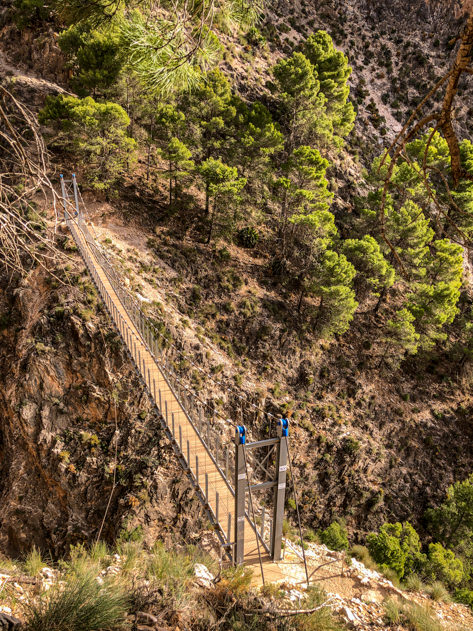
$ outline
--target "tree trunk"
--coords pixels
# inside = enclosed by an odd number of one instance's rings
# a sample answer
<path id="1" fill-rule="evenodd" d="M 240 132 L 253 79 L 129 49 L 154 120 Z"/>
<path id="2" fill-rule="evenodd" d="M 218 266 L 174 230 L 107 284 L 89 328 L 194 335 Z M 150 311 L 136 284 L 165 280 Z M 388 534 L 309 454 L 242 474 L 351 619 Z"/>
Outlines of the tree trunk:
<path id="1" fill-rule="evenodd" d="M 458 90 L 458 84 L 461 77 L 464 72 L 468 72 L 471 67 L 473 52 L 473 10 L 468 19 L 461 37 L 461 42 L 451 72 L 450 78 L 447 85 L 439 121 L 439 125 L 443 133 L 448 146 L 451 159 L 451 169 L 455 188 L 464 174 L 461 163 L 459 142 L 452 123 L 452 116 L 453 102 Z"/>
<path id="2" fill-rule="evenodd" d="M 305 288 L 303 287 L 301 292 L 300 295 L 298 303 L 297 308 L 298 313 L 300 313 L 304 296 L 305 296 Z"/>
<path id="3" fill-rule="evenodd" d="M 169 206 L 173 205 L 172 204 L 172 163 L 173 162 L 169 161 Z"/>
<path id="4" fill-rule="evenodd" d="M 215 217 L 216 213 L 216 203 L 215 200 L 212 209 L 210 224 L 209 232 L 207 240 L 207 244 L 210 244 L 213 233 Z"/>
<path id="5" fill-rule="evenodd" d="M 378 301 L 373 310 L 373 314 L 377 314 L 379 310 L 381 305 L 385 298 L 387 293 L 387 291 L 386 287 L 384 287 L 380 294 Z"/>
<path id="6" fill-rule="evenodd" d="M 281 222 L 280 231 L 281 251 L 283 258 L 285 257 L 286 243 L 287 221 L 287 190 L 285 188 L 281 208 Z"/>
<path id="7" fill-rule="evenodd" d="M 206 184 L 205 192 L 206 196 L 205 201 L 205 215 L 208 216 L 209 212 L 209 184 Z"/>
<path id="8" fill-rule="evenodd" d="M 323 294 L 320 299 L 320 302 L 318 307 L 316 316 L 314 322 L 314 329 L 316 328 L 319 322 L 322 310 L 323 304 Z"/>
<path id="9" fill-rule="evenodd" d="M 148 183 L 150 176 L 150 163 L 151 151 L 151 147 L 153 143 L 154 135 L 154 117 L 152 117 L 150 129 L 149 142 L 148 140 L 147 165 L 147 170 L 146 179 Z"/>

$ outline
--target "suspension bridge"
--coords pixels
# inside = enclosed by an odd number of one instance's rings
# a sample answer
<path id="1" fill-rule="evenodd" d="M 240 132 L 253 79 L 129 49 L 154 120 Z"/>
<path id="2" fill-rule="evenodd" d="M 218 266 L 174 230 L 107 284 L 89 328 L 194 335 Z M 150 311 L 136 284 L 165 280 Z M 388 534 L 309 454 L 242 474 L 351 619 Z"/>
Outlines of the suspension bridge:
<path id="1" fill-rule="evenodd" d="M 281 560 L 287 468 L 291 465 L 288 440 L 289 424 L 287 419 L 277 420 L 275 436 L 250 443 L 245 425 L 233 423 L 217 414 L 215 407 L 197 396 L 177 375 L 165 352 L 161 334 L 146 315 L 132 293 L 126 289 L 122 280 L 103 249 L 93 237 L 85 220 L 80 194 L 75 175 L 68 181 L 61 174 L 61 189 L 65 220 L 90 275 L 113 323 L 118 331 L 145 388 L 158 413 L 163 428 L 173 447 L 175 453 L 215 527 L 224 556 L 233 563 L 253 566 L 255 575 L 261 582 L 281 580 L 282 576 L 277 562 Z M 304 556 L 305 572 L 308 581 L 307 567 Z"/>

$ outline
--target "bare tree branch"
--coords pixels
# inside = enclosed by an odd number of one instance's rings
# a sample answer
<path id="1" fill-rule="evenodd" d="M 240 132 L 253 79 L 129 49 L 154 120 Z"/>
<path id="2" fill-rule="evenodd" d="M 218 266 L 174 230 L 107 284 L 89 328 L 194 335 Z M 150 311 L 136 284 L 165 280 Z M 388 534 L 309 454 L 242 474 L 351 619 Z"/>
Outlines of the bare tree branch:
<path id="1" fill-rule="evenodd" d="M 26 273 L 31 264 L 38 264 L 46 268 L 51 274 L 51 263 L 57 262 L 59 256 L 66 257 L 55 245 L 55 236 L 57 225 L 57 207 L 59 199 L 47 175 L 47 152 L 34 115 L 4 86 L 0 84 L 0 255 L 3 266 L 21 274 Z M 55 225 L 52 233 L 34 209 L 34 201 L 41 193 L 48 204 L 52 202 L 55 212 Z"/>
<path id="2" fill-rule="evenodd" d="M 406 144 L 431 123 L 435 121 L 434 127 L 430 135 L 424 154 L 422 168 L 424 181 L 430 198 L 439 211 L 445 216 L 446 221 L 452 224 L 450 217 L 440 206 L 436 196 L 432 193 L 427 174 L 427 154 L 430 143 L 436 131 L 441 130 L 449 148 L 453 188 L 457 187 L 461 179 L 467 179 L 473 181 L 473 175 L 465 171 L 461 166 L 460 144 L 452 122 L 454 101 L 457 94 L 459 81 L 463 74 L 473 74 L 473 69 L 471 65 L 473 53 L 473 10 L 466 19 L 465 27 L 455 40 L 461 42 L 450 70 L 439 80 L 416 107 L 387 150 L 380 163 L 378 171 L 385 165 L 388 155 L 391 160 L 384 181 L 380 206 L 378 210 L 378 219 L 380 235 L 388 246 L 403 273 L 404 267 L 393 245 L 385 235 L 385 214 L 387 194 L 390 186 L 394 169 L 398 159 L 404 151 Z M 413 124 L 420 115 L 424 107 L 445 83 L 446 85 L 441 108 L 425 115 Z M 463 232 L 453 223 L 454 230 L 464 236 Z M 447 193 L 452 201 L 450 187 L 447 187 Z"/>

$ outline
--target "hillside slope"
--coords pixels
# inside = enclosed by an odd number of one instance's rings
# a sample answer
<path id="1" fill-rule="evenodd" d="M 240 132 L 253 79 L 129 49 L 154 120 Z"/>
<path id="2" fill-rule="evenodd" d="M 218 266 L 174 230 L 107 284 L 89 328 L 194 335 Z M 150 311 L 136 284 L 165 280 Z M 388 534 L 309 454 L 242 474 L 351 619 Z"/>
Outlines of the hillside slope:
<path id="1" fill-rule="evenodd" d="M 107 194 L 87 186 L 88 166 L 52 141 L 49 174 L 57 182 L 59 172 L 77 171 L 90 221 L 126 284 L 158 326 L 176 371 L 192 389 L 230 419 L 247 424 L 254 437 L 265 438 L 272 429 L 270 416 L 288 415 L 295 475 L 288 488 L 287 525 L 297 522 L 293 481 L 297 482 L 303 529 L 310 537 L 338 519 L 346 523 L 351 544 L 362 543 L 385 522 L 409 521 L 429 544 L 426 510 L 443 502 L 447 487 L 473 472 L 472 373 L 468 332 L 456 319 L 440 343 L 391 365 L 383 332 L 391 316 L 371 298 L 360 304 L 349 330 L 330 339 L 316 338 L 305 317 L 317 300 L 299 293 L 274 273 L 273 209 L 269 195 L 261 206 L 269 221 L 259 229 L 258 248 L 243 247 L 237 238 L 222 237 L 206 243 L 205 191 L 193 182 L 176 206 L 169 202 L 169 190 L 160 174 L 167 166 L 157 151 L 154 161 L 156 177 L 149 177 L 150 152 L 140 148 L 136 162 Z M 36 268 L 24 279 L 0 275 L 0 551 L 14 557 L 25 555 L 33 543 L 56 559 L 68 551 L 69 545 L 94 539 L 99 534 L 108 541 L 138 532 L 150 546 L 156 540 L 198 542 L 218 554 L 216 542 L 202 509 L 164 439 L 157 421 L 116 332 L 112 328 L 70 239 L 64 231 L 57 239 L 65 257 L 54 270 L 65 285 Z M 273 3 L 260 27 L 268 44 L 254 52 L 245 38 L 230 31 L 222 34 L 225 51 L 221 65 L 245 104 L 256 98 L 272 106 L 270 68 L 319 28 L 327 29 L 354 68 L 349 81 L 357 118 L 342 150 L 326 147 L 328 188 L 333 197 L 331 209 L 343 240 L 360 221 L 360 197 L 369 194 L 365 169 L 397 133 L 408 114 L 451 61 L 451 42 L 467 4 L 436 2 L 424 4 L 329 0 L 324 2 Z M 71 94 L 70 75 L 52 23 L 20 30 L 8 14 L 8 2 L 0 15 L 0 77 L 37 113 L 48 95 Z M 455 124 L 461 138 L 473 138 L 472 81 L 462 80 Z M 458 316 L 467 322 L 473 300 L 467 253 Z M 361 609 L 369 588 L 340 595 L 339 605 Z M 436 613 L 469 625 L 465 609 L 438 605 Z M 379 576 L 381 596 L 361 624 L 373 624 L 382 613 L 383 579 Z M 51 199 L 35 200 L 47 220 L 54 220 Z M 138 140 L 146 138 L 147 128 L 132 117 L 130 127 Z M 330 559 L 330 552 L 313 546 L 322 563 Z M 336 580 L 329 575 L 323 586 L 329 591 Z M 395 305 L 401 291 L 390 296 L 387 307 Z"/>

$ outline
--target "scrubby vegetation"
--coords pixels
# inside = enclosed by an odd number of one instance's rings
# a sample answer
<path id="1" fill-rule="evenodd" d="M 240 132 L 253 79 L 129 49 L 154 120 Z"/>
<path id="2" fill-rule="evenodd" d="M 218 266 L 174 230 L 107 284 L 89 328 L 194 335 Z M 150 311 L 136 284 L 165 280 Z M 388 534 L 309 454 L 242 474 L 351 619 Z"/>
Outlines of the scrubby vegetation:
<path id="1" fill-rule="evenodd" d="M 125 533 L 112 551 L 102 542 L 97 542 L 89 549 L 82 545 L 71 547 L 67 558 L 61 560 L 56 567 L 47 568 L 48 588 L 39 594 L 33 591 L 14 608 L 22 613 L 27 631 L 98 631 L 103 629 L 116 630 L 128 628 L 139 622 L 170 624 L 179 617 L 181 629 L 190 630 L 250 628 L 261 631 L 279 630 L 283 631 L 341 631 L 346 628 L 325 604 L 329 598 L 315 585 L 296 603 L 290 602 L 283 591 L 272 585 L 267 585 L 261 594 L 251 587 L 252 572 L 242 567 L 221 569 L 213 558 L 194 547 L 167 549 L 160 541 L 151 549 L 147 549 L 139 539 L 127 540 Z M 30 571 L 32 576 L 38 575 L 29 558 L 24 564 L 3 561 L 0 556 L 0 570 L 12 575 Z M 204 567 L 211 578 L 205 587 L 200 586 L 193 568 Z M 16 591 L 8 588 L 3 603 L 14 604 Z M 290 614 L 297 610 L 306 610 L 310 613 Z M 273 611 L 284 615 L 275 618 Z M 37 551 L 34 556 L 41 560 Z"/>
<path id="2" fill-rule="evenodd" d="M 425 517 L 429 524 L 427 539 L 423 545 L 418 534 L 409 522 L 386 523 L 382 525 L 378 532 L 369 534 L 366 540 L 366 546 L 355 545 L 350 548 L 350 553 L 366 565 L 377 569 L 396 581 L 401 581 L 405 589 L 419 591 L 426 589 L 434 600 L 448 601 L 451 597 L 469 606 L 473 605 L 472 557 L 473 549 L 473 522 L 471 518 L 471 495 L 473 488 L 473 479 L 471 475 L 466 481 L 456 483 L 448 488 L 446 500 L 437 508 L 428 510 Z M 349 550 L 348 534 L 342 522 L 334 522 L 320 533 L 320 540 L 333 550 Z"/>

